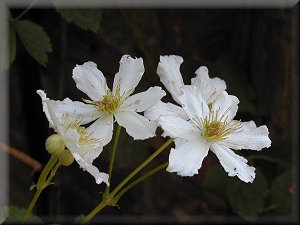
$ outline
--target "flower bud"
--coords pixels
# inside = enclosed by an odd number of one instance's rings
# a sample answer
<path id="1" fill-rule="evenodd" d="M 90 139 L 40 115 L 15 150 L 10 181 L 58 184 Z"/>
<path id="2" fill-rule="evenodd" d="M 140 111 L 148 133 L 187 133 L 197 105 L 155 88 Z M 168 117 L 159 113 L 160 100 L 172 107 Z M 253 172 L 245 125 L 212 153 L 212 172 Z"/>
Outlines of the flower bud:
<path id="1" fill-rule="evenodd" d="M 73 163 L 74 159 L 73 155 L 71 153 L 68 149 L 65 149 L 59 156 L 59 161 L 62 165 L 67 166 L 71 165 Z"/>
<path id="2" fill-rule="evenodd" d="M 61 136 L 57 134 L 54 134 L 50 136 L 46 139 L 45 146 L 46 150 L 52 155 L 57 156 L 61 154 L 65 148 L 64 142 Z"/>

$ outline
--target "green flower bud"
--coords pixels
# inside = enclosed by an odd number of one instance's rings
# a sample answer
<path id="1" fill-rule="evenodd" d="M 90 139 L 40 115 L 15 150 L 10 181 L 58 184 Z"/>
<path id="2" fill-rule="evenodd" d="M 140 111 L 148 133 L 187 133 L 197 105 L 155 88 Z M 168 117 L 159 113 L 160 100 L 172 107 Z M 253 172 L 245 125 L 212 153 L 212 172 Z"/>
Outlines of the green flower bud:
<path id="1" fill-rule="evenodd" d="M 73 163 L 74 159 L 73 155 L 71 153 L 68 149 L 65 149 L 59 156 L 59 161 L 62 165 L 67 166 L 71 165 Z"/>
<path id="2" fill-rule="evenodd" d="M 64 142 L 61 136 L 57 134 L 54 134 L 50 136 L 46 139 L 45 146 L 46 150 L 52 155 L 57 156 L 61 154 L 64 151 L 65 147 Z"/>

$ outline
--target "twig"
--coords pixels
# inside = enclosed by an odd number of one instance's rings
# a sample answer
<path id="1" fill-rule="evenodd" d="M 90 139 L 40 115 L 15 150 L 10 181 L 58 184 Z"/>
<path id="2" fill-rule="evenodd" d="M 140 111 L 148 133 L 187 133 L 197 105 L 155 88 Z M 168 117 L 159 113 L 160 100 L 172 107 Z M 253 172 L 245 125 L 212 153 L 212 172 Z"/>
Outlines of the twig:
<path id="1" fill-rule="evenodd" d="M 41 170 L 42 168 L 42 164 L 36 160 L 31 157 L 27 154 L 11 146 L 7 145 L 3 143 L 0 143 L 0 149 L 5 152 L 11 155 L 29 166 L 33 169 L 33 172 L 36 172 Z"/>

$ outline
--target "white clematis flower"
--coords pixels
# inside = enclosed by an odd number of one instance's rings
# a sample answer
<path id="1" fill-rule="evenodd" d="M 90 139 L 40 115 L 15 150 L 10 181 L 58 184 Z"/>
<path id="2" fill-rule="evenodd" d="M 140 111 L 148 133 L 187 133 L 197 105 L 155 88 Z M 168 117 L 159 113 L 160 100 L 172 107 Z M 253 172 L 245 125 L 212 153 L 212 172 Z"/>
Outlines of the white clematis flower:
<path id="1" fill-rule="evenodd" d="M 81 118 L 72 114 L 64 113 L 65 114 L 56 113 L 56 108 L 59 101 L 54 101 L 47 98 L 45 92 L 41 90 L 36 91 L 42 99 L 43 109 L 49 122 L 50 127 L 52 127 L 62 138 L 66 147 L 69 149 L 74 158 L 83 170 L 85 170 L 91 174 L 95 179 L 97 184 L 104 182 L 109 186 L 108 178 L 108 174 L 100 172 L 94 165 L 92 165 L 93 160 L 99 156 L 103 149 L 103 145 L 101 141 L 95 136 L 95 132 L 92 127 L 87 128 L 80 126 L 81 122 Z"/>
<path id="2" fill-rule="evenodd" d="M 181 102 L 179 97 L 182 93 L 181 89 L 185 86 L 180 70 L 180 67 L 183 62 L 183 58 L 179 56 L 175 55 L 170 55 L 168 56 L 160 56 L 160 61 L 158 65 L 157 72 L 159 76 L 161 81 L 169 92 L 174 100 L 181 106 Z M 218 78 L 210 78 L 209 76 L 207 67 L 202 66 L 197 69 L 195 73 L 197 76 L 191 79 L 191 85 L 196 86 L 197 90 L 207 104 L 211 104 L 219 97 L 222 92 L 226 90 L 226 82 Z M 182 108 L 175 105 L 171 103 L 164 103 L 160 101 L 159 103 L 151 108 L 144 113 L 146 117 L 151 120 L 157 120 L 160 116 L 173 114 L 175 113 L 183 118 L 187 118 Z"/>
<path id="3" fill-rule="evenodd" d="M 86 94 L 91 100 L 84 100 L 85 104 L 77 102 L 73 102 L 69 99 L 66 99 L 59 104 L 56 112 L 61 113 L 73 113 L 81 116 L 84 124 L 96 120 L 90 127 L 94 132 L 95 136 L 101 140 L 105 146 L 112 138 L 114 117 L 118 124 L 125 128 L 128 134 L 135 139 L 144 139 L 155 136 L 155 132 L 158 124 L 148 119 L 142 115 L 137 114 L 148 109 L 157 103 L 166 93 L 159 87 L 151 87 L 146 91 L 130 96 L 134 91 L 141 79 L 144 72 L 143 60 L 140 58 L 134 59 L 125 54 L 120 61 L 120 68 L 114 79 L 112 92 L 107 86 L 106 80 L 101 71 L 97 69 L 96 63 L 91 62 L 87 62 L 82 65 L 77 65 L 73 71 L 73 79 L 75 80 L 77 88 Z"/>
<path id="4" fill-rule="evenodd" d="M 246 149 L 259 150 L 270 147 L 271 142 L 268 136 L 269 132 L 266 126 L 257 127 L 253 121 L 247 122 L 241 122 L 233 119 L 237 112 L 239 100 L 234 96 L 229 95 L 224 91 L 213 103 L 208 104 L 199 93 L 196 87 L 191 85 L 182 87 L 183 94 L 178 97 L 184 110 L 190 119 L 186 120 L 179 116 L 170 115 L 160 117 L 158 122 L 164 131 L 164 136 L 169 136 L 177 140 L 175 149 L 171 149 L 167 171 L 172 172 L 177 172 L 178 175 L 185 176 L 192 176 L 197 173 L 201 167 L 203 159 L 207 156 L 209 149 L 217 156 L 221 164 L 229 176 L 237 176 L 245 182 L 252 182 L 255 177 L 255 168 L 248 165 L 246 159 L 234 153 L 231 149 L 239 150 L 240 149 Z"/>

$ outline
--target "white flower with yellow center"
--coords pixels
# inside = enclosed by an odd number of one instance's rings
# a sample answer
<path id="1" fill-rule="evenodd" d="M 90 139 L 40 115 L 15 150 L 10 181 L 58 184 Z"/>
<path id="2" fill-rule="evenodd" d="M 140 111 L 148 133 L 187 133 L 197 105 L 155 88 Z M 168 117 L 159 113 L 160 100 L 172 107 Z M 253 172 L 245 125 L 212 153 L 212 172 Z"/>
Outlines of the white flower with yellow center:
<path id="1" fill-rule="evenodd" d="M 185 85 L 180 71 L 180 67 L 183 62 L 183 58 L 179 56 L 175 55 L 171 55 L 167 56 L 160 56 L 160 61 L 157 68 L 157 73 L 159 76 L 161 81 L 169 92 L 174 100 L 181 106 L 181 102 L 179 98 L 181 94 L 181 89 Z M 213 103 L 220 95 L 224 91 L 226 90 L 226 83 L 222 80 L 218 78 L 210 78 L 209 76 L 207 67 L 202 66 L 197 69 L 195 73 L 197 76 L 191 79 L 191 85 L 197 86 L 197 91 L 201 94 L 203 99 L 208 105 Z M 179 115 L 183 118 L 187 118 L 185 113 L 182 108 L 175 105 L 171 103 L 164 103 L 160 101 L 154 106 L 145 112 L 145 116 L 152 120 L 156 120 L 162 115 L 166 115 L 175 114 Z"/>
<path id="2" fill-rule="evenodd" d="M 114 117 L 118 124 L 125 128 L 128 134 L 135 139 L 145 139 L 154 136 L 157 125 L 154 121 L 151 121 L 138 113 L 144 111 L 156 104 L 166 93 L 159 87 L 151 87 L 146 91 L 130 96 L 134 91 L 141 79 L 144 72 L 143 60 L 140 58 L 134 59 L 125 54 L 120 61 L 120 68 L 114 79 L 112 92 L 107 86 L 106 80 L 101 71 L 97 69 L 96 63 L 91 62 L 87 62 L 82 65 L 77 65 L 73 71 L 73 79 L 75 80 L 77 88 L 86 94 L 90 99 L 88 100 L 84 99 L 85 104 L 78 102 L 73 102 L 68 98 L 58 104 L 56 113 L 73 113 L 81 116 L 83 124 L 96 120 L 90 127 L 94 131 L 94 135 L 100 139 L 105 146 L 112 138 Z"/>
<path id="3" fill-rule="evenodd" d="M 94 129 L 90 127 L 88 128 L 81 126 L 81 117 L 71 114 L 66 113 L 62 114 L 56 112 L 58 101 L 49 100 L 43 90 L 38 90 L 37 92 L 40 96 L 42 100 L 43 108 L 50 125 L 61 137 L 65 145 L 70 151 L 74 158 L 83 170 L 85 170 L 91 174 L 95 179 L 97 184 L 104 182 L 109 186 L 108 178 L 108 174 L 100 172 L 94 165 L 92 165 L 94 159 L 99 156 L 103 149 L 103 144 L 95 135 Z"/>
<path id="4" fill-rule="evenodd" d="M 178 175 L 185 176 L 192 176 L 197 173 L 201 167 L 203 159 L 207 156 L 209 149 L 217 156 L 221 164 L 229 176 L 237 176 L 245 182 L 252 182 L 255 177 L 255 168 L 248 165 L 246 159 L 234 153 L 231 149 L 239 150 L 244 149 L 260 150 L 263 148 L 270 147 L 271 142 L 268 136 L 268 130 L 266 126 L 257 127 L 253 121 L 247 122 L 241 122 L 233 119 L 237 112 L 239 100 L 234 96 L 229 95 L 224 91 L 216 98 L 212 104 L 208 104 L 199 93 L 196 87 L 187 85 L 180 89 L 183 94 L 178 96 L 184 110 L 188 116 L 189 120 L 186 120 L 179 116 L 173 115 L 169 115 L 161 116 L 158 122 L 164 131 L 164 135 L 175 138 L 176 149 L 171 149 L 167 171 L 172 172 L 177 172 Z"/>

